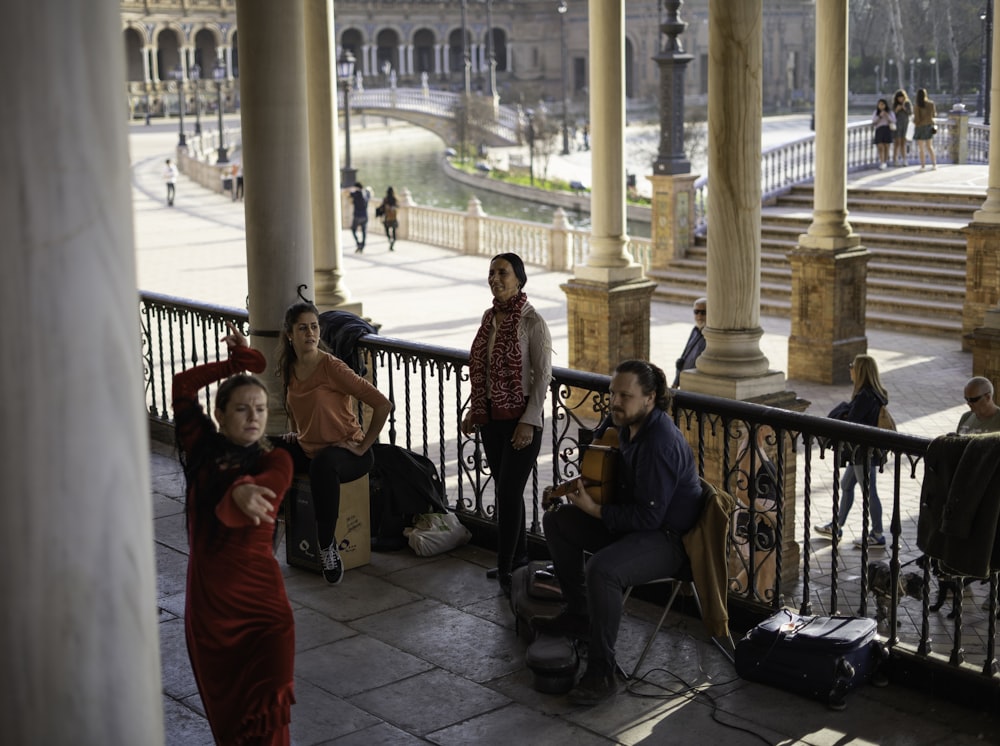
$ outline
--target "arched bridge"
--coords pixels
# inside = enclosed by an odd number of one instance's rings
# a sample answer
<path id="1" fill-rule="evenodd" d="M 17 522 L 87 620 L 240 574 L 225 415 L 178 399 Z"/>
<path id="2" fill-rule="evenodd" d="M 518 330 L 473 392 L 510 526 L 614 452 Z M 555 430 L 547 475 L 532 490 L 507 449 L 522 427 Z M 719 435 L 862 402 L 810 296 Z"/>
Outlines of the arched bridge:
<path id="1" fill-rule="evenodd" d="M 458 93 L 418 88 L 382 88 L 350 92 L 350 103 L 352 112 L 362 110 L 367 114 L 375 114 L 404 120 L 438 133 L 451 145 L 460 141 L 460 112 L 464 97 Z M 473 95 L 469 101 L 468 125 L 470 141 L 496 147 L 519 144 L 521 140 L 522 125 L 520 111 L 514 107 L 499 105 L 493 113 L 489 97 Z"/>

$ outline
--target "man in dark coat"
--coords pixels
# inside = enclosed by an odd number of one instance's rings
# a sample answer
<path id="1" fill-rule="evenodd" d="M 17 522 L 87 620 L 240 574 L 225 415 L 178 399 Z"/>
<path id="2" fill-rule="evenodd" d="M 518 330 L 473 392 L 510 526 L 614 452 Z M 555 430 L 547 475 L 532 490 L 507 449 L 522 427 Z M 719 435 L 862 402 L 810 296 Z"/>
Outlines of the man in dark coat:
<path id="1" fill-rule="evenodd" d="M 677 388 L 680 383 L 680 375 L 683 370 L 693 369 L 697 359 L 705 349 L 706 342 L 702 331 L 706 323 L 707 299 L 702 296 L 694 302 L 693 309 L 695 324 L 690 334 L 682 354 L 676 361 L 676 373 L 672 387 Z"/>

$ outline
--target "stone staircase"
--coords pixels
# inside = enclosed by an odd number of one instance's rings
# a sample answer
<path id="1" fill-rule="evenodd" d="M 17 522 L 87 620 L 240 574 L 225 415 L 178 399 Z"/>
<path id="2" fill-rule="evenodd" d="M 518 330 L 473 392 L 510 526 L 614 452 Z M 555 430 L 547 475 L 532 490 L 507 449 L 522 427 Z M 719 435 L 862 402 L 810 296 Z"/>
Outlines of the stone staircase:
<path id="1" fill-rule="evenodd" d="M 940 335 L 960 335 L 962 327 L 962 307 L 965 294 L 966 241 L 962 229 L 971 222 L 974 211 L 982 206 L 986 194 L 977 192 L 853 188 L 848 191 L 849 222 L 871 254 L 867 282 L 867 327 Z M 762 207 L 761 314 L 788 317 L 790 312 L 791 269 L 787 256 L 812 222 L 813 186 L 804 184 L 778 199 L 777 204 Z M 674 261 L 666 271 L 650 271 L 650 278 L 658 281 L 654 299 L 687 305 L 706 292 L 706 241 L 702 237 L 684 258 Z"/>

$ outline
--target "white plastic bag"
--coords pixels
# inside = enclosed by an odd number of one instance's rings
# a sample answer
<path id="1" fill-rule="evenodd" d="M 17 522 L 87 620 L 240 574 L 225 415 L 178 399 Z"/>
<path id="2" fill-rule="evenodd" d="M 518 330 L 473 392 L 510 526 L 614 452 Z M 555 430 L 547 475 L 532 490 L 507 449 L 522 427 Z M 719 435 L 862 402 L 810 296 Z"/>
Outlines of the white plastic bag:
<path id="1" fill-rule="evenodd" d="M 468 543 L 472 536 L 471 532 L 462 524 L 454 513 L 429 513 L 417 515 L 414 520 L 414 526 L 404 530 L 404 535 L 407 536 L 409 545 L 418 556 L 432 556 L 446 552 Z"/>

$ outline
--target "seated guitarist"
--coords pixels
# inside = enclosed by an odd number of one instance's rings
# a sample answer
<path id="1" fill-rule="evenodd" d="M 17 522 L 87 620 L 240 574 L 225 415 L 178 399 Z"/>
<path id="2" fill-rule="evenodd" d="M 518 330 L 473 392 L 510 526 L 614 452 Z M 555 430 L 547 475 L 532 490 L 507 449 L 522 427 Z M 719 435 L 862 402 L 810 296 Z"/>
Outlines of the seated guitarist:
<path id="1" fill-rule="evenodd" d="M 533 626 L 540 632 L 589 639 L 587 670 L 569 696 L 575 704 L 594 705 L 617 694 L 615 650 L 625 587 L 675 575 L 688 561 L 680 537 L 697 522 L 702 506 L 702 490 L 691 449 L 668 414 L 670 396 L 663 370 L 654 365 L 640 360 L 627 360 L 618 365 L 610 383 L 611 418 L 619 433 L 621 458 L 619 488 L 612 504 L 599 504 L 581 485 L 566 495 L 570 504 L 545 514 L 543 523 L 547 543 L 566 602 L 566 608 L 554 619 L 537 619 Z M 593 553 L 585 566 L 585 552 Z"/>

